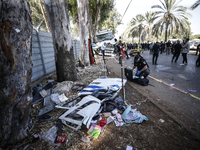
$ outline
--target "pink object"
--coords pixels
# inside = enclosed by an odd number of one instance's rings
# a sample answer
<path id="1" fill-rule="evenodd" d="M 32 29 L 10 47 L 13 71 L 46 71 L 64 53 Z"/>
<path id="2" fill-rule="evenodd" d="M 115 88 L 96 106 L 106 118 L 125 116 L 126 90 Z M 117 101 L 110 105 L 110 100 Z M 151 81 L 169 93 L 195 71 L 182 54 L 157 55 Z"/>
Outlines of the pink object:
<path id="1" fill-rule="evenodd" d="M 121 114 L 117 113 L 116 116 L 118 121 L 121 122 L 122 122 L 122 119 Z"/>

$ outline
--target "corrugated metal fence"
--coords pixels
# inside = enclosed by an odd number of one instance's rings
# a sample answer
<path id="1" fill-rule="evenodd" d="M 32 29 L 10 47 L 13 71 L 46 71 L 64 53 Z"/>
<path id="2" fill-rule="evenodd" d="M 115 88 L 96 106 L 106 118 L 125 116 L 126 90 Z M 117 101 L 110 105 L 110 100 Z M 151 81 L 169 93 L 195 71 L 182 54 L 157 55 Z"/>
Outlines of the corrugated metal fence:
<path id="1" fill-rule="evenodd" d="M 32 58 L 33 64 L 32 73 L 32 77 L 31 81 L 35 81 L 35 80 L 40 78 L 56 70 L 55 63 L 54 49 L 52 37 L 51 33 L 40 31 L 37 32 L 34 28 L 33 32 L 32 41 Z M 73 40 L 74 54 L 76 60 L 77 60 L 79 56 L 80 46 L 80 42 L 76 40 Z"/>

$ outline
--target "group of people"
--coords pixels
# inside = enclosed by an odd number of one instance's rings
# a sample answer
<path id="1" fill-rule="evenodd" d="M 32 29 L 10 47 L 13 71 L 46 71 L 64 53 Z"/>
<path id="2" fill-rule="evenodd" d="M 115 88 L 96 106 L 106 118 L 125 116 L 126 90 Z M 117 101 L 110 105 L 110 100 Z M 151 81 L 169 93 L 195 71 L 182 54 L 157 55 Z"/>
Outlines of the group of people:
<path id="1" fill-rule="evenodd" d="M 146 49 L 150 50 L 150 53 L 153 53 L 152 62 L 153 65 L 157 65 L 157 62 L 159 54 L 161 54 L 165 51 L 167 55 L 173 54 L 171 61 L 172 62 L 177 62 L 178 59 L 181 53 L 182 53 L 183 59 L 182 63 L 179 65 L 187 65 L 187 54 L 189 53 L 190 47 L 189 39 L 187 39 L 181 43 L 180 40 L 175 41 L 171 42 L 170 39 L 167 43 L 161 42 L 149 43 L 141 43 L 143 44 L 137 43 L 132 43 L 134 44 L 128 43 L 124 43 L 120 40 L 118 44 L 115 44 L 115 53 L 119 56 L 119 63 L 121 63 L 121 57 L 124 55 L 122 54 L 126 55 L 127 59 L 129 59 L 128 52 L 129 49 L 137 49 L 138 54 L 135 56 L 134 60 L 134 64 L 133 68 L 134 70 L 137 66 L 137 71 L 136 76 L 142 77 L 140 76 L 142 76 L 145 78 L 149 75 L 150 71 L 149 66 L 146 61 L 140 54 L 141 50 L 145 50 Z M 104 43 L 101 47 L 103 56 L 103 60 L 104 58 L 104 52 L 106 45 L 106 43 Z"/>
<path id="2" fill-rule="evenodd" d="M 153 53 L 152 64 L 158 65 L 157 64 L 157 60 L 160 52 L 161 55 L 162 54 L 165 48 L 166 52 L 166 55 L 170 55 L 170 51 L 173 54 L 171 62 L 174 62 L 176 63 L 181 53 L 182 53 L 183 59 L 182 63 L 179 65 L 187 65 L 188 61 L 187 63 L 187 54 L 189 53 L 190 47 L 189 39 L 187 39 L 181 43 L 180 44 L 180 40 L 175 41 L 171 43 L 170 39 L 165 45 L 162 41 L 161 43 L 157 42 L 152 44 L 153 45 L 151 49 L 151 50 Z M 175 58 L 175 61 L 174 60 Z"/>

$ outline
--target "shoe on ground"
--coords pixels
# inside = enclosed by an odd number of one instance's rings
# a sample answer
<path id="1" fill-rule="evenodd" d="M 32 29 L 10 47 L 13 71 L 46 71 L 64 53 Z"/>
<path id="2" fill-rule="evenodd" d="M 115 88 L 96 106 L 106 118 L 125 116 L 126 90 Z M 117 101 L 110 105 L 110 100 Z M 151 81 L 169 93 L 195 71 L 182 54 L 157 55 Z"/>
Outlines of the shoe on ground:
<path id="1" fill-rule="evenodd" d="M 44 115 L 39 116 L 39 120 L 42 121 L 47 121 L 52 119 L 52 117 L 48 115 L 44 114 Z"/>
<path id="2" fill-rule="evenodd" d="M 181 66 L 185 64 L 182 64 L 184 63 L 180 64 Z"/>

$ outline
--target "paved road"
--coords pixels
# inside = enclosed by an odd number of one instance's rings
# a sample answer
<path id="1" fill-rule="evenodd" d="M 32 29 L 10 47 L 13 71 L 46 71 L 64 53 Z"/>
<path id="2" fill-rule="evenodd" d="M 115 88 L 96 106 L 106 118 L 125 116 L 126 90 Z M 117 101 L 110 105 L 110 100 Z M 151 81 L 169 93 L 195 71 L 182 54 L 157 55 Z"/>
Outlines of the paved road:
<path id="1" fill-rule="evenodd" d="M 153 86 L 148 86 L 144 87 L 134 84 L 142 92 L 146 94 L 151 95 L 151 98 L 155 99 L 159 99 L 159 101 L 155 101 L 159 104 L 165 109 L 188 126 L 194 131 L 200 135 L 200 100 L 194 98 L 188 95 L 167 86 L 160 82 L 158 82 L 151 78 L 149 78 L 150 82 Z M 188 55 L 188 65 L 180 66 L 183 59 L 181 55 L 176 63 L 171 63 L 172 54 L 167 56 L 165 53 L 159 55 L 158 60 L 158 65 L 152 65 L 152 54 L 149 54 L 149 51 L 144 51 L 142 54 L 146 60 L 150 67 L 151 72 L 150 75 L 155 78 L 161 80 L 166 83 L 170 84 L 174 84 L 174 86 L 184 91 L 188 92 L 188 90 L 194 90 L 198 91 L 192 94 L 200 98 L 200 67 L 195 67 L 195 62 L 198 56 L 194 55 Z M 120 65 L 113 59 L 107 59 L 108 68 L 110 68 L 115 72 L 120 75 Z M 125 67 L 132 67 L 134 57 L 129 59 L 124 59 L 123 62 Z"/>

